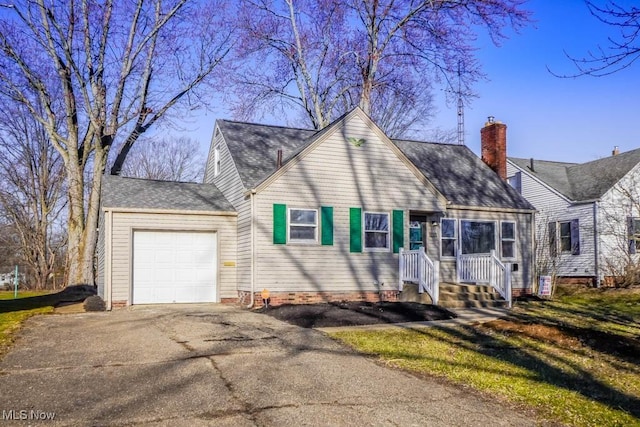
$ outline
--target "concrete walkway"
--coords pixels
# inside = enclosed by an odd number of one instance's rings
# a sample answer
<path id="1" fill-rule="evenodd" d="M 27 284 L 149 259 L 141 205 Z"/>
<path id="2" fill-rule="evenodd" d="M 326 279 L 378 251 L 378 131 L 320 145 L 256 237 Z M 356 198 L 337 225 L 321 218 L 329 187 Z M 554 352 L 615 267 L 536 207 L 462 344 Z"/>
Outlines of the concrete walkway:
<path id="1" fill-rule="evenodd" d="M 456 318 L 444 320 L 415 322 L 387 324 L 378 324 L 355 326 L 331 327 L 316 328 L 317 330 L 328 333 L 349 330 L 378 330 L 398 328 L 415 328 L 441 326 L 448 326 L 470 324 L 477 322 L 486 322 L 508 316 L 509 310 L 504 308 L 476 308 L 454 309 L 449 308 L 448 310 L 456 314 Z"/>
<path id="2" fill-rule="evenodd" d="M 223 305 L 172 305 L 138 307 L 111 312 L 41 316 L 30 319 L 13 349 L 0 363 L 0 407 L 3 426 L 37 424 L 34 417 L 55 414 L 54 420 L 36 425 L 265 426 L 387 426 L 536 426 L 530 414 L 519 413 L 467 390 L 446 385 L 434 380 L 417 378 L 401 371 L 387 368 L 355 353 L 319 332 L 288 325 L 270 317 Z"/>

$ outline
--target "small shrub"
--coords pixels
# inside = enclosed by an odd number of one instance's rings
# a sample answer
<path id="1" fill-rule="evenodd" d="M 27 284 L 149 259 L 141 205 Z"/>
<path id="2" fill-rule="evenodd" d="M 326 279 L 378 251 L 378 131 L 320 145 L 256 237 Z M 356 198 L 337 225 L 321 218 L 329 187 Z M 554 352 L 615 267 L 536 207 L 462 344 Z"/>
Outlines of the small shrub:
<path id="1" fill-rule="evenodd" d="M 93 295 L 85 299 L 83 305 L 84 309 L 89 312 L 94 311 L 106 311 L 106 305 L 104 301 L 101 297 L 97 295 Z"/>

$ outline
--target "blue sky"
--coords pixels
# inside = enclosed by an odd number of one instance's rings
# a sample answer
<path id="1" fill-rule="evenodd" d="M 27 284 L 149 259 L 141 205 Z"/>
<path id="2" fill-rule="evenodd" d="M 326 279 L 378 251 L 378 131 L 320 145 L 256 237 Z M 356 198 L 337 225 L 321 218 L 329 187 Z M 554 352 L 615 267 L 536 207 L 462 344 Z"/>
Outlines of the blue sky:
<path id="1" fill-rule="evenodd" d="M 547 72 L 547 67 L 560 74 L 570 74 L 576 72 L 574 66 L 565 55 L 565 51 L 574 56 L 581 56 L 601 45 L 606 45 L 607 36 L 615 34 L 616 29 L 604 25 L 591 16 L 582 0 L 530 0 L 526 7 L 533 12 L 534 24 L 517 34 L 513 34 L 497 48 L 485 37 L 480 37 L 478 57 L 488 78 L 476 86 L 477 97 L 465 110 L 466 145 L 479 155 L 480 149 L 480 130 L 489 115 L 508 125 L 507 136 L 509 156 L 573 162 L 584 162 L 608 156 L 615 145 L 625 152 L 640 147 L 640 122 L 638 118 L 640 94 L 640 64 L 612 75 L 598 78 L 587 76 L 575 78 L 558 78 Z M 199 140 L 206 154 L 216 118 L 231 118 L 222 108 L 214 112 L 203 113 L 195 122 L 186 125 L 188 135 Z M 455 129 L 457 124 L 456 103 L 446 104 L 443 91 L 439 91 L 436 105 L 438 109 L 432 127 Z"/>
<path id="2" fill-rule="evenodd" d="M 604 77 L 557 78 L 547 71 L 547 67 L 559 74 L 570 74 L 577 71 L 565 55 L 565 51 L 574 56 L 581 56 L 601 45 L 606 45 L 608 35 L 614 35 L 616 30 L 602 24 L 592 17 L 582 0 L 565 0 L 559 1 L 531 0 L 527 7 L 534 12 L 535 25 L 509 37 L 498 49 L 488 44 L 478 54 L 490 81 L 477 85 L 479 96 L 465 111 L 466 145 L 479 154 L 479 131 L 490 114 L 507 125 L 507 142 L 509 156 L 573 162 L 584 162 L 608 156 L 616 144 L 622 152 L 640 147 L 640 122 L 638 118 L 640 93 L 640 64 L 612 75 Z M 441 108 L 436 121 L 440 123 L 456 119 L 454 106 Z"/>

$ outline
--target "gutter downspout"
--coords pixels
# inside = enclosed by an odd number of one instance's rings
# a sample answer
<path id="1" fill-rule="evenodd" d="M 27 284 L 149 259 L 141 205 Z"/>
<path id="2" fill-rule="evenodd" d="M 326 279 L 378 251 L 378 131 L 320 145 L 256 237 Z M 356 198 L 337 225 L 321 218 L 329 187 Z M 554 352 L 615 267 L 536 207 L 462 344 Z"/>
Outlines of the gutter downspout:
<path id="1" fill-rule="evenodd" d="M 593 213 L 594 245 L 594 261 L 596 280 L 596 287 L 599 288 L 601 287 L 601 280 L 599 268 L 599 255 L 600 251 L 599 244 L 600 242 L 598 230 L 598 201 L 594 201 L 593 208 Z"/>
<path id="2" fill-rule="evenodd" d="M 254 221 L 255 215 L 254 214 L 255 204 L 254 197 L 256 193 L 256 189 L 251 189 L 249 193 L 250 201 L 250 216 L 251 214 L 250 230 L 251 259 L 250 268 L 251 269 L 250 276 L 250 285 L 251 289 L 250 294 L 250 302 L 247 306 L 248 310 L 254 307 L 255 301 L 255 219 Z"/>

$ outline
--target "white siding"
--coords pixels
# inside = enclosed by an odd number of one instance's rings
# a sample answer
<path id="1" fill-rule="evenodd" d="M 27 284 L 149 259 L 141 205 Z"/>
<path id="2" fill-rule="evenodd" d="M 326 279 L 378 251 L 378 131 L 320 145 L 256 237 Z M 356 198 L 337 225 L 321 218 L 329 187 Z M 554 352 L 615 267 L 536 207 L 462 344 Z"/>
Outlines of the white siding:
<path id="1" fill-rule="evenodd" d="M 97 291 L 98 295 L 104 299 L 105 295 L 104 291 L 105 277 L 105 230 L 105 212 L 100 212 L 98 224 L 98 238 L 96 250 L 97 272 Z"/>
<path id="2" fill-rule="evenodd" d="M 222 131 L 213 137 L 205 174 L 205 182 L 214 184 L 238 212 L 237 225 L 237 285 L 239 290 L 250 290 L 251 282 L 251 212 L 250 199 L 244 195 L 246 189 L 243 184 L 227 145 Z M 219 150 L 220 160 L 220 173 L 214 178 L 214 150 L 217 146 Z"/>
<path id="3" fill-rule="evenodd" d="M 408 247 L 408 232 L 409 210 L 438 211 L 443 210 L 435 196 L 359 116 L 353 115 L 342 128 L 338 128 L 297 163 L 256 195 L 256 289 L 268 288 L 273 291 L 368 291 L 397 289 L 398 255 L 391 252 L 372 252 L 350 253 L 349 223 L 349 207 L 359 207 L 364 211 L 387 212 L 404 209 L 404 242 Z M 273 204 L 285 204 L 290 207 L 307 208 L 333 207 L 334 241 L 332 247 L 318 244 L 297 244 L 273 245 Z M 347 141 L 348 137 L 367 140 L 362 146 L 356 147 Z M 373 281 L 385 284 L 376 286 Z"/>
<path id="4" fill-rule="evenodd" d="M 560 276 L 581 277 L 592 277 L 596 275 L 593 203 L 574 204 L 526 172 L 507 162 L 507 176 L 512 176 L 518 171 L 522 172 L 521 180 L 522 194 L 539 211 L 536 215 L 536 239 L 539 245 L 548 246 L 548 223 L 578 219 L 580 234 L 580 255 L 574 255 L 567 253 L 560 254 L 557 261 L 556 274 Z M 549 255 L 549 249 L 540 247 L 536 252 L 539 259 Z"/>
<path id="5" fill-rule="evenodd" d="M 628 217 L 640 218 L 640 170 L 637 166 L 607 192 L 602 197 L 598 207 L 599 258 L 599 263 L 601 270 L 601 276 L 621 276 L 625 274 L 625 269 L 629 262 L 637 262 L 640 256 L 640 252 L 634 255 L 629 253 L 629 244 L 627 222 Z"/>
<path id="6" fill-rule="evenodd" d="M 131 304 L 132 252 L 132 238 L 134 230 L 163 230 L 186 231 L 217 231 L 219 245 L 218 250 L 218 298 L 237 298 L 236 281 L 236 217 L 228 215 L 213 215 L 178 213 L 136 213 L 114 212 L 112 218 L 112 243 L 110 256 L 112 269 L 111 274 L 111 300 L 116 302 L 125 301 Z"/>

